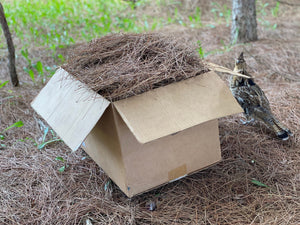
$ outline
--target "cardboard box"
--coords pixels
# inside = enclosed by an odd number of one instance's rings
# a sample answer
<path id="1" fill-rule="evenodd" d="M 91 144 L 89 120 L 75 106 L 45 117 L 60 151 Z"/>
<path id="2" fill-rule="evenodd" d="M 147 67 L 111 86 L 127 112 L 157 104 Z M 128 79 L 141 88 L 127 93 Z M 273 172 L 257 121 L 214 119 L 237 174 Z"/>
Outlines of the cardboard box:
<path id="1" fill-rule="evenodd" d="M 49 124 L 72 150 L 76 150 L 82 143 L 85 150 L 122 190 L 129 197 L 139 194 L 207 167 L 221 160 L 218 125 L 218 118 L 233 114 L 242 112 L 242 110 L 223 81 L 213 71 L 198 76 L 149 91 L 142 94 L 112 103 L 90 89 L 84 84 L 74 78 L 62 69 L 59 69 L 34 100 L 31 105 Z"/>

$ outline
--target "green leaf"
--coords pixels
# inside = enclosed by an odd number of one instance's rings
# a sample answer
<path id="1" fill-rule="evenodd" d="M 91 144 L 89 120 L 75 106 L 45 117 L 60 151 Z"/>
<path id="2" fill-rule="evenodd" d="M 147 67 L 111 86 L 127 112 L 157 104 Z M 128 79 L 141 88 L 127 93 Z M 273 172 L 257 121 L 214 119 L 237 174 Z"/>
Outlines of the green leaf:
<path id="1" fill-rule="evenodd" d="M 46 136 L 47 136 L 49 129 L 47 126 L 44 130 L 44 133 L 42 139 L 43 144 L 45 141 Z"/>
<path id="2" fill-rule="evenodd" d="M 35 82 L 35 79 L 33 70 L 30 69 L 29 71 L 28 69 L 28 73 L 33 82 Z"/>
<path id="3" fill-rule="evenodd" d="M 64 172 L 66 167 L 67 166 L 63 166 L 57 170 L 59 170 L 59 172 Z"/>
<path id="4" fill-rule="evenodd" d="M 197 42 L 199 47 L 198 50 L 199 55 L 202 60 L 204 57 L 204 50 L 203 49 L 200 41 Z"/>
<path id="5" fill-rule="evenodd" d="M 38 144 L 38 149 L 42 149 L 43 148 L 48 144 L 59 141 L 61 141 L 61 139 L 52 139 L 54 140 L 50 140 L 39 145 Z"/>
<path id="6" fill-rule="evenodd" d="M 21 53 L 26 59 L 28 57 L 28 50 L 26 48 L 27 51 L 24 51 L 22 48 Z"/>
<path id="7" fill-rule="evenodd" d="M 20 121 L 22 120 L 18 121 L 10 126 L 4 129 L 3 132 L 8 130 L 14 127 L 22 127 L 24 125 L 22 121 Z"/>
<path id="8" fill-rule="evenodd" d="M 57 57 L 60 59 L 61 63 L 64 63 L 65 59 L 62 54 L 58 54 Z"/>
<path id="9" fill-rule="evenodd" d="M 65 160 L 61 157 L 57 157 L 54 159 L 62 162 L 65 162 Z"/>
<path id="10" fill-rule="evenodd" d="M 251 181 L 251 183 L 252 183 L 257 186 L 268 188 L 271 188 L 269 186 L 253 178 Z"/>
<path id="11" fill-rule="evenodd" d="M 4 135 L 0 134 L 0 140 L 4 140 L 5 139 Z"/>
<path id="12" fill-rule="evenodd" d="M 8 79 L 7 81 L 2 82 L 2 84 L 0 81 L 0 88 L 4 87 L 7 83 L 9 83 Z"/>
<path id="13" fill-rule="evenodd" d="M 39 74 L 42 75 L 43 75 L 44 71 L 43 73 L 43 66 L 41 62 L 42 61 L 38 61 L 36 64 L 36 68 Z"/>

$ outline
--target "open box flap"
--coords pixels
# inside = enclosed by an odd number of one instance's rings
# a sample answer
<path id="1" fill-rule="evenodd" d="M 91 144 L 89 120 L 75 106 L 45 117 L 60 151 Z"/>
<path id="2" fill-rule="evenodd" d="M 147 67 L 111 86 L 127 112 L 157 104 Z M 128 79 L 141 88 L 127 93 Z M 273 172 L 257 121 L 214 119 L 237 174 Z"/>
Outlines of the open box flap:
<path id="1" fill-rule="evenodd" d="M 110 103 L 110 102 L 90 89 L 84 84 L 71 76 L 64 70 L 59 68 L 47 84 L 33 101 L 31 105 L 38 114 L 43 117 L 54 130 L 74 152 L 81 144 L 100 118 Z"/>
<path id="2" fill-rule="evenodd" d="M 175 83 L 143 93 L 143 94 L 131 97 L 127 99 L 121 100 L 113 103 L 120 115 L 131 131 L 140 143 L 146 143 L 151 141 L 180 131 L 210 120 L 237 113 L 244 112 L 232 95 L 229 89 L 216 73 L 212 72 L 208 72 L 199 76 Z"/>

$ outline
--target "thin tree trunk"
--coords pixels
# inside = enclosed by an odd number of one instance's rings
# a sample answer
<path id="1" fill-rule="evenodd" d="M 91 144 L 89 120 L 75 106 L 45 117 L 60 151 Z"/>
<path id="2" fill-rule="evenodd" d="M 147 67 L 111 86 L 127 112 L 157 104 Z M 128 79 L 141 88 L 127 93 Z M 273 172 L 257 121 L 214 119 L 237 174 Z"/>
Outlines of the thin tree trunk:
<path id="1" fill-rule="evenodd" d="M 232 0 L 232 17 L 231 38 L 231 42 L 232 44 L 239 43 L 243 43 L 257 40 L 257 30 L 256 13 L 255 0 Z"/>
<path id="2" fill-rule="evenodd" d="M 0 1 L 0 22 L 7 42 L 7 44 L 9 55 L 9 68 L 11 80 L 13 86 L 18 86 L 19 82 L 16 70 L 15 63 L 15 49 L 13 43 L 13 42 L 5 16 L 3 7 Z"/>

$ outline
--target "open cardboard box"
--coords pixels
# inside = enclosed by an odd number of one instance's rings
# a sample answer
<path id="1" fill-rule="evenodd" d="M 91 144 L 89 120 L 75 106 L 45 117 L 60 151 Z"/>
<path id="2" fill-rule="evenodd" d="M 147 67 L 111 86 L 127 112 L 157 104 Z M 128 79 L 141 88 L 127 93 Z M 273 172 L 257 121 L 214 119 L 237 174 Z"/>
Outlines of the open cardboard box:
<path id="1" fill-rule="evenodd" d="M 218 125 L 218 118 L 233 114 L 242 112 L 242 110 L 223 81 L 213 72 L 208 72 L 195 77 L 152 90 L 136 96 L 114 102 L 110 102 L 73 77 L 63 69 L 59 69 L 30 105 L 41 115 L 73 151 L 82 145 L 85 150 L 93 159 L 110 177 L 129 198 L 207 167 L 221 160 Z"/>

